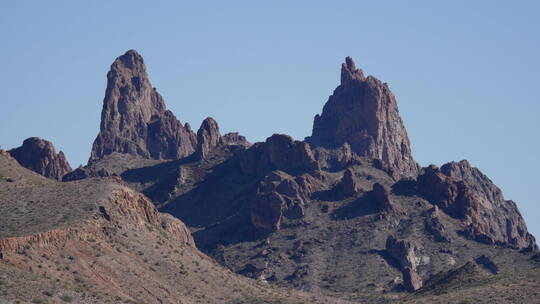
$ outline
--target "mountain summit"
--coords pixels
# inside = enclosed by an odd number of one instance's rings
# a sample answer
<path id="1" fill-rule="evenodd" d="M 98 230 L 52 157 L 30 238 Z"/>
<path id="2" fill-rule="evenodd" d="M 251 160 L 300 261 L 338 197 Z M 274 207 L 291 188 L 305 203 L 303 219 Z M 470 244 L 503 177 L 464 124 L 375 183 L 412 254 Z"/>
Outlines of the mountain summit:
<path id="1" fill-rule="evenodd" d="M 311 145 L 332 148 L 336 148 L 348 143 L 352 151 L 360 156 L 380 160 L 383 167 L 395 178 L 406 176 L 415 176 L 418 172 L 418 166 L 412 156 L 409 139 L 398 110 L 396 99 L 387 84 L 372 76 L 365 77 L 363 71 L 357 68 L 352 58 L 347 57 L 341 68 L 341 83 L 334 91 L 325 105 L 321 115 L 315 115 L 312 134 L 307 140 Z"/>
<path id="2" fill-rule="evenodd" d="M 114 61 L 107 75 L 107 87 L 102 109 L 100 131 L 93 144 L 90 161 L 94 161 L 114 152 L 125 153 L 155 159 L 176 159 L 187 156 L 194 152 L 196 147 L 196 136 L 188 124 L 182 125 L 171 111 L 167 110 L 163 98 L 151 85 L 142 56 L 134 50 L 130 50 Z"/>

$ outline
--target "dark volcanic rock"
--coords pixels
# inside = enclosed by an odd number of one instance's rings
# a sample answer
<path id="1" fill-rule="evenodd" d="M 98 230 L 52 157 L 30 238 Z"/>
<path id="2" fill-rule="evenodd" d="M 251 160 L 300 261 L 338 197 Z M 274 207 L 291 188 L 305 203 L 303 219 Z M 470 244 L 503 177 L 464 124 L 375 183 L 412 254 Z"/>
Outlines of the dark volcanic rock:
<path id="1" fill-rule="evenodd" d="M 310 194 L 310 187 L 308 182 L 309 178 L 301 177 L 295 178 L 280 170 L 272 172 L 263 179 L 259 184 L 256 197 L 251 204 L 251 224 L 255 227 L 266 232 L 273 232 L 279 229 L 282 217 L 295 218 L 301 218 L 304 214 L 304 205 Z"/>
<path id="2" fill-rule="evenodd" d="M 387 255 L 394 259 L 398 264 L 401 270 L 409 268 L 416 271 L 416 257 L 414 251 L 414 246 L 409 242 L 405 240 L 398 240 L 393 236 L 391 235 L 387 237 L 386 244 L 386 251 Z"/>
<path id="3" fill-rule="evenodd" d="M 425 168 L 423 173 L 418 177 L 417 186 L 420 192 L 449 215 L 462 220 L 466 227 L 462 230 L 463 234 L 478 241 L 490 244 L 499 244 L 515 248 L 537 250 L 537 246 L 534 237 L 528 233 L 525 223 L 514 202 L 505 200 L 500 190 L 483 174 L 478 169 L 471 167 L 467 161 L 462 161 L 458 163 L 453 162 L 445 165 L 440 169 L 433 165 Z"/>
<path id="4" fill-rule="evenodd" d="M 406 268 L 403 272 L 403 283 L 406 290 L 411 291 L 415 291 L 421 288 L 423 283 L 422 278 L 418 275 L 416 271 L 415 271 L 410 268 Z"/>
<path id="5" fill-rule="evenodd" d="M 341 179 L 337 186 L 337 188 L 345 197 L 352 196 L 356 195 L 359 191 L 359 187 L 356 180 L 355 180 L 353 171 L 350 169 L 346 169 Z"/>
<path id="6" fill-rule="evenodd" d="M 425 225 L 426 231 L 433 235 L 435 241 L 440 242 L 449 242 L 450 238 L 448 237 L 447 232 L 445 227 L 441 221 L 438 207 L 434 206 L 432 210 L 431 214 L 425 221 Z"/>
<path id="7" fill-rule="evenodd" d="M 386 211 L 387 212 L 393 210 L 393 205 L 390 199 L 389 190 L 385 187 L 379 183 L 375 183 L 371 192 L 372 195 L 375 199 L 380 210 L 382 211 Z"/>
<path id="8" fill-rule="evenodd" d="M 62 181 L 63 176 L 72 170 L 62 151 L 57 154 L 53 145 L 51 142 L 36 137 L 32 137 L 25 140 L 24 141 L 22 146 L 8 151 L 12 157 L 14 157 L 22 166 L 27 168 L 47 177 Z"/>
<path id="9" fill-rule="evenodd" d="M 92 168 L 86 167 L 82 167 L 82 166 L 68 173 L 63 176 L 62 181 L 72 181 L 84 179 L 94 177 L 106 177 L 114 175 L 110 173 L 104 168 L 102 168 L 98 170 L 93 170 Z"/>
<path id="10" fill-rule="evenodd" d="M 251 143 L 247 141 L 247 139 L 243 136 L 238 134 L 240 133 L 237 132 L 233 132 L 223 135 L 222 138 L 223 142 L 228 145 L 237 145 L 247 147 L 251 146 Z"/>
<path id="11" fill-rule="evenodd" d="M 143 58 L 135 50 L 130 50 L 114 61 L 107 75 L 108 82 L 101 117 L 100 132 L 94 142 L 91 154 L 90 161 L 94 161 L 114 152 L 125 153 L 141 156 L 145 158 L 162 159 L 175 159 L 191 155 L 195 150 L 197 138 L 188 124 L 184 126 L 177 120 L 173 113 L 167 110 L 162 97 L 152 86 L 148 78 Z"/>
<path id="12" fill-rule="evenodd" d="M 340 147 L 345 143 L 349 144 L 353 152 L 361 156 L 380 160 L 389 173 L 395 178 L 403 176 L 415 176 L 418 171 L 418 166 L 412 156 L 408 136 L 400 117 L 395 97 L 390 90 L 387 84 L 380 81 L 372 76 L 364 77 L 362 70 L 356 68 L 352 58 L 346 57 L 346 63 L 342 65 L 341 76 L 341 85 L 336 88 L 333 94 L 325 105 L 321 115 L 315 115 L 312 136 L 306 139 L 313 145 L 334 148 Z"/>
<path id="13" fill-rule="evenodd" d="M 319 166 L 313 155 L 311 148 L 307 143 L 293 140 L 290 136 L 278 134 L 274 134 L 263 143 L 257 143 L 252 146 L 238 155 L 240 166 L 243 172 L 247 174 L 263 174 L 275 170 L 281 170 L 288 173 L 301 172 L 309 172 L 319 169 Z"/>
<path id="14" fill-rule="evenodd" d="M 223 144 L 223 141 L 219 129 L 217 122 L 212 118 L 208 116 L 202 123 L 197 133 L 197 143 L 196 156 L 201 159 L 206 157 L 210 151 L 219 146 Z"/>
<path id="15" fill-rule="evenodd" d="M 388 236 L 386 243 L 386 254 L 397 263 L 397 265 L 402 272 L 403 276 L 404 286 L 408 291 L 414 291 L 422 287 L 422 280 L 416 271 L 417 263 L 417 259 L 414 252 L 414 246 L 409 242 L 405 240 L 398 240 L 392 236 Z"/>

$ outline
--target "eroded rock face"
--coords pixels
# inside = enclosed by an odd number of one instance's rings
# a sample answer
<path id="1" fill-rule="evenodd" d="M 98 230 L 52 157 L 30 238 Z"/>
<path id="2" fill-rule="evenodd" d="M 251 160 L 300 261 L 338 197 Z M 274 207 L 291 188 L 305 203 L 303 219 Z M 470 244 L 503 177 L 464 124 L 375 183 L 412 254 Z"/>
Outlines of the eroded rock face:
<path id="1" fill-rule="evenodd" d="M 356 195 L 358 193 L 359 189 L 358 183 L 355 179 L 353 171 L 350 169 L 346 169 L 341 179 L 337 186 L 338 191 L 340 191 L 345 197 L 352 196 Z"/>
<path id="2" fill-rule="evenodd" d="M 197 133 L 197 143 L 196 156 L 201 159 L 206 157 L 210 151 L 219 146 L 223 144 L 223 141 L 219 129 L 218 123 L 212 118 L 208 116 L 202 123 Z"/>
<path id="3" fill-rule="evenodd" d="M 319 166 L 313 155 L 311 148 L 307 143 L 293 140 L 290 136 L 279 134 L 274 134 L 263 143 L 257 143 L 252 146 L 238 155 L 239 163 L 243 172 L 249 174 L 263 174 L 275 170 L 281 170 L 288 173 L 295 172 L 308 172 L 319 169 Z"/>
<path id="4" fill-rule="evenodd" d="M 386 187 L 379 183 L 375 183 L 371 192 L 371 194 L 377 202 L 377 203 L 379 207 L 380 211 L 388 212 L 394 209 L 393 205 L 390 198 L 389 191 Z"/>
<path id="5" fill-rule="evenodd" d="M 397 240 L 394 236 L 390 235 L 387 239 L 386 244 L 386 254 L 397 262 L 399 268 L 402 272 L 403 276 L 404 286 L 408 291 L 414 291 L 422 287 L 422 279 L 416 271 L 417 263 L 417 259 L 414 252 L 414 245 L 405 240 Z"/>
<path id="6" fill-rule="evenodd" d="M 286 173 L 280 170 L 269 173 L 259 184 L 257 193 L 251 205 L 251 221 L 254 227 L 265 232 L 273 232 L 279 230 L 282 217 L 293 218 L 301 218 L 304 214 L 304 206 L 310 195 L 309 178 L 303 177 L 293 177 Z"/>
<path id="7" fill-rule="evenodd" d="M 34 171 L 44 176 L 58 180 L 62 180 L 63 176 L 72 170 L 62 151 L 57 154 L 52 142 L 35 137 L 25 139 L 22 146 L 8 151 L 9 154 L 13 157 L 24 167 Z"/>
<path id="8" fill-rule="evenodd" d="M 421 288 L 423 284 L 422 279 L 417 273 L 417 272 L 409 268 L 406 268 L 403 272 L 403 283 L 406 290 L 411 291 L 415 291 Z"/>
<path id="9" fill-rule="evenodd" d="M 100 131 L 94 142 L 91 154 L 90 161 L 96 160 L 114 152 L 131 154 L 154 159 L 176 159 L 190 155 L 195 151 L 197 142 L 196 137 L 188 123 L 184 126 L 177 120 L 173 113 L 167 110 L 163 98 L 151 85 L 142 56 L 134 50 L 130 50 L 114 61 L 107 75 L 107 87 L 102 109 Z"/>
<path id="10" fill-rule="evenodd" d="M 251 146 L 251 144 L 245 137 L 241 135 L 240 136 L 238 132 L 231 132 L 222 136 L 222 138 L 223 142 L 227 145 L 235 145 L 247 147 Z"/>
<path id="11" fill-rule="evenodd" d="M 500 189 L 493 184 L 488 178 L 477 169 L 470 166 L 467 161 L 447 163 L 440 169 L 433 165 L 425 168 L 423 173 L 418 177 L 417 184 L 418 190 L 450 216 L 463 220 L 465 227 L 461 232 L 467 236 L 481 242 L 492 244 L 498 244 L 519 249 L 538 250 L 534 237 L 528 233 L 525 223 L 514 202 L 505 200 Z"/>
<path id="12" fill-rule="evenodd" d="M 315 115 L 312 136 L 306 139 L 311 145 L 332 148 L 337 148 L 348 142 L 352 151 L 358 155 L 374 159 L 380 159 L 389 174 L 395 178 L 417 175 L 418 167 L 412 156 L 409 139 L 399 113 L 395 97 L 387 85 L 372 76 L 364 77 L 362 70 L 357 69 L 352 59 L 347 57 L 341 71 L 341 85 L 336 88 L 333 94 L 325 105 L 321 115 Z"/>

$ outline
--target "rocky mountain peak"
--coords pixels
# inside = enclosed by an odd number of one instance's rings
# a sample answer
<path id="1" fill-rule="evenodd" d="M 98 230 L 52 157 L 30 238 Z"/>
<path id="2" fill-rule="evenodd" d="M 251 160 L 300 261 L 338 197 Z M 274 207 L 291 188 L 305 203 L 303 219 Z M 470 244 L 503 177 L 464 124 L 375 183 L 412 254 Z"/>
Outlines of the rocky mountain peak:
<path id="1" fill-rule="evenodd" d="M 196 145 L 196 136 L 187 125 L 183 126 L 176 118 L 174 114 L 168 110 L 162 97 L 151 85 L 142 56 L 134 50 L 129 50 L 114 61 L 107 75 L 107 85 L 101 117 L 100 131 L 93 145 L 90 161 L 94 161 L 114 152 L 125 153 L 155 159 L 175 159 L 187 156 L 194 152 Z"/>
<path id="2" fill-rule="evenodd" d="M 345 63 L 342 63 L 341 74 L 341 85 L 343 86 L 347 86 L 352 85 L 356 82 L 357 83 L 363 81 L 365 81 L 365 77 L 362 70 L 361 69 L 357 69 L 355 63 L 351 57 L 347 56 L 345 60 Z"/>
<path id="3" fill-rule="evenodd" d="M 315 115 L 312 136 L 306 139 L 311 145 L 332 148 L 337 148 L 348 142 L 352 151 L 360 156 L 380 160 L 381 167 L 396 179 L 405 176 L 415 176 L 418 171 L 418 166 L 412 156 L 409 139 L 398 110 L 397 102 L 395 97 L 386 84 L 372 76 L 364 77 L 362 70 L 357 69 L 352 58 L 347 57 L 341 71 L 341 85 L 337 87 L 325 105 L 321 115 Z"/>
<path id="4" fill-rule="evenodd" d="M 22 146 L 8 151 L 8 153 L 20 163 L 24 167 L 50 178 L 61 180 L 64 175 L 72 170 L 63 152 L 56 153 L 56 151 L 52 143 L 43 139 L 35 137 L 31 137 L 23 141 Z"/>

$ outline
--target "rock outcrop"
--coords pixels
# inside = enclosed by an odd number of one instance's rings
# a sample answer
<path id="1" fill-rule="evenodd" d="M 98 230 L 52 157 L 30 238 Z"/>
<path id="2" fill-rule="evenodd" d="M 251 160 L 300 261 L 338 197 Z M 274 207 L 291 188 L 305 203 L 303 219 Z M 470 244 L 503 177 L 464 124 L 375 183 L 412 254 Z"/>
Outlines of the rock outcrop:
<path id="1" fill-rule="evenodd" d="M 251 144 L 245 137 L 241 135 L 240 136 L 238 132 L 231 132 L 222 136 L 222 138 L 223 142 L 227 145 L 234 145 L 247 147 L 251 146 Z"/>
<path id="2" fill-rule="evenodd" d="M 309 182 L 307 182 L 308 178 L 304 177 L 299 177 L 295 178 L 284 172 L 278 170 L 272 172 L 263 179 L 259 184 L 256 195 L 251 205 L 251 222 L 254 227 L 265 232 L 274 232 L 280 228 L 282 217 L 293 218 L 301 218 L 304 214 L 304 208 L 305 202 L 309 199 L 310 191 Z"/>
<path id="3" fill-rule="evenodd" d="M 418 191 L 449 215 L 455 218 L 461 219 L 466 226 L 461 233 L 478 241 L 490 244 L 498 244 L 514 248 L 536 250 L 537 246 L 534 237 L 528 233 L 526 225 L 516 205 L 513 201 L 504 200 L 501 190 L 497 187 L 483 174 L 476 168 L 471 167 L 467 161 L 462 161 L 458 163 L 454 162 L 446 164 L 440 169 L 433 165 L 424 169 L 422 174 L 418 178 L 417 183 Z"/>
<path id="4" fill-rule="evenodd" d="M 414 291 L 422 287 L 422 280 L 416 271 L 417 263 L 417 259 L 414 252 L 414 246 L 409 242 L 405 240 L 398 240 L 393 236 L 389 235 L 387 239 L 386 244 L 386 255 L 395 262 L 397 267 L 402 271 L 404 284 L 405 288 L 410 291 Z"/>
<path id="5" fill-rule="evenodd" d="M 396 178 L 417 175 L 418 167 L 412 156 L 409 139 L 399 113 L 395 97 L 386 84 L 372 76 L 365 77 L 362 70 L 356 68 L 355 64 L 351 58 L 347 57 L 341 69 L 341 85 L 336 88 L 333 94 L 323 108 L 322 114 L 315 116 L 312 135 L 306 139 L 311 145 L 332 148 L 337 148 L 348 142 L 352 151 L 358 155 L 374 159 L 379 159 L 390 175 Z"/>
<path id="6" fill-rule="evenodd" d="M 257 174 L 262 175 L 275 170 L 281 170 L 288 173 L 305 172 L 310 172 L 319 169 L 319 165 L 315 159 L 311 149 L 307 143 L 293 140 L 290 136 L 279 134 L 274 134 L 263 143 L 257 143 L 253 145 L 248 149 L 237 155 L 241 169 L 246 174 Z"/>
<path id="7" fill-rule="evenodd" d="M 179 122 L 171 111 L 167 110 L 163 99 L 150 82 L 142 56 L 134 50 L 130 50 L 114 61 L 107 75 L 108 82 L 102 109 L 100 131 L 94 142 L 91 154 L 90 161 L 94 161 L 114 152 L 131 154 L 154 159 L 176 159 L 190 155 L 194 152 L 197 144 L 196 136 L 188 124 L 183 125 Z"/>
<path id="8" fill-rule="evenodd" d="M 375 200 L 380 211 L 387 212 L 388 212 L 394 209 L 393 205 L 390 198 L 389 191 L 386 187 L 379 183 L 374 183 L 373 186 L 372 191 L 370 192 L 372 196 Z"/>
<path id="9" fill-rule="evenodd" d="M 72 170 L 63 152 L 56 153 L 56 151 L 52 143 L 46 140 L 35 137 L 25 139 L 22 146 L 8 151 L 9 154 L 19 162 L 24 167 L 34 171 L 44 176 L 58 180 L 62 180 L 63 176 Z"/>
<path id="10" fill-rule="evenodd" d="M 197 145 L 196 154 L 197 158 L 202 159 L 206 157 L 210 151 L 219 146 L 223 144 L 222 137 L 220 133 L 218 123 L 212 118 L 208 116 L 202 123 L 197 133 Z"/>
<path id="11" fill-rule="evenodd" d="M 359 187 L 354 175 L 353 171 L 350 169 L 346 169 L 340 181 L 337 185 L 337 190 L 345 197 L 355 196 L 359 191 Z"/>

